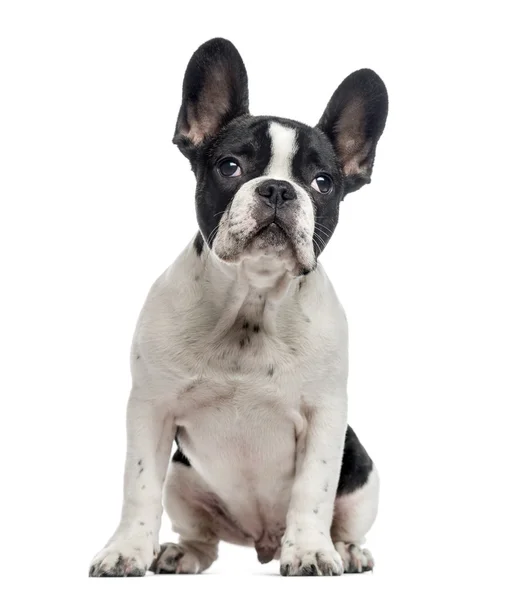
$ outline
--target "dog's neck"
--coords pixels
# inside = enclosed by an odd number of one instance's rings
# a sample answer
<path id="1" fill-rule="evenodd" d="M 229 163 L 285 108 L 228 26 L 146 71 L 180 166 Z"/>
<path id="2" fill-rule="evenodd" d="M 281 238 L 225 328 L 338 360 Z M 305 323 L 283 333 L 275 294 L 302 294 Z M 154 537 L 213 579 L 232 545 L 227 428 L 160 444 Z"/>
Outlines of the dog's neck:
<path id="1" fill-rule="evenodd" d="M 212 301 L 219 309 L 220 316 L 216 325 L 215 333 L 218 337 L 224 335 L 236 326 L 253 327 L 258 326 L 268 333 L 274 334 L 276 329 L 276 320 L 280 312 L 289 308 L 293 303 L 293 296 L 301 278 L 293 275 L 287 267 L 287 263 L 275 256 L 264 255 L 260 256 L 249 256 L 239 263 L 231 264 L 222 262 L 206 246 L 201 257 L 203 266 L 203 282 L 208 288 L 207 300 L 212 294 Z"/>

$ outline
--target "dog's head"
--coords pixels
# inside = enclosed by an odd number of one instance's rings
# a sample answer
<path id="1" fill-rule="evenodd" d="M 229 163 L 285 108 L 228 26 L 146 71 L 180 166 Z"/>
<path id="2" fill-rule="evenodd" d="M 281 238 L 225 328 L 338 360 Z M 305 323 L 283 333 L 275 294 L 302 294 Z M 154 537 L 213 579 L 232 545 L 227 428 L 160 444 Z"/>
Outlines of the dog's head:
<path id="1" fill-rule="evenodd" d="M 384 129 L 388 107 L 387 91 L 383 82 L 373 71 L 365 69 L 354 72 L 343 81 L 331 98 L 317 126 L 311 127 L 295 121 L 279 118 L 250 116 L 248 109 L 248 87 L 246 70 L 238 52 L 230 41 L 217 38 L 204 43 L 192 56 L 184 76 L 182 105 L 178 116 L 174 141 L 190 161 L 197 180 L 196 199 L 197 217 L 202 238 L 218 258 L 231 264 L 261 258 L 280 264 L 294 275 L 306 274 L 315 267 L 317 258 L 334 232 L 338 220 L 339 206 L 345 195 L 370 182 L 377 143 Z"/>

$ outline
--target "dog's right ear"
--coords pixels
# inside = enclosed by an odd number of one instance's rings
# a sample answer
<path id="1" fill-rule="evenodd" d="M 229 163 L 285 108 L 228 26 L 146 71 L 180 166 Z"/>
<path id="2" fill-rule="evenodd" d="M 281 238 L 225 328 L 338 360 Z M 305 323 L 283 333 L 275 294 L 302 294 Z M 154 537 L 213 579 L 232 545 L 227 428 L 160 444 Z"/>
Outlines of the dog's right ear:
<path id="1" fill-rule="evenodd" d="M 220 38 L 216 38 L 208 41 L 199 47 L 190 60 L 183 80 L 182 104 L 179 112 L 173 141 L 187 158 L 191 158 L 195 150 L 206 140 L 216 135 L 222 127 L 235 118 L 248 113 L 248 86 L 246 69 L 238 51 L 230 41 Z"/>

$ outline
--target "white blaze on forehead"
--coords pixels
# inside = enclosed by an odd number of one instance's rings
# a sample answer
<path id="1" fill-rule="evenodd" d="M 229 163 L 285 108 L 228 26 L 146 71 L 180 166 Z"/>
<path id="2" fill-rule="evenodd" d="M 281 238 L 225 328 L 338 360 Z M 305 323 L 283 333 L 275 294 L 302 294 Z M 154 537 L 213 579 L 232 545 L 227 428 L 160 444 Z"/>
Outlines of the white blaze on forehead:
<path id="1" fill-rule="evenodd" d="M 273 121 L 269 126 L 269 134 L 271 138 L 271 159 L 266 171 L 265 175 L 272 178 L 289 180 L 292 176 L 292 164 L 293 158 L 297 149 L 296 138 L 296 131 L 292 128 L 280 124 Z"/>

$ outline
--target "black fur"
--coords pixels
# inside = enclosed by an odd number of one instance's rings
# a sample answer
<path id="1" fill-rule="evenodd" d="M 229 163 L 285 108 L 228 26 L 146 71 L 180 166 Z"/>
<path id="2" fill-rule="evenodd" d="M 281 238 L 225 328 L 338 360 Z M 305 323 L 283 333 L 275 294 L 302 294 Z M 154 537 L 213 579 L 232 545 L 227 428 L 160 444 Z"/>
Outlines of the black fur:
<path id="1" fill-rule="evenodd" d="M 183 452 L 181 448 L 177 433 L 177 431 L 176 430 L 175 440 L 176 446 L 177 444 L 177 448 L 172 458 L 172 462 L 177 463 L 179 463 L 185 466 L 190 467 L 191 465 L 188 459 Z"/>
<path id="2" fill-rule="evenodd" d="M 172 458 L 173 463 L 179 463 L 188 467 L 192 466 L 191 465 L 189 461 L 179 448 L 178 447 Z"/>
<path id="3" fill-rule="evenodd" d="M 340 477 L 337 492 L 337 496 L 339 496 L 353 492 L 363 486 L 367 481 L 370 473 L 373 467 L 373 462 L 359 440 L 352 428 L 348 425 L 346 434 L 343 458 Z"/>
<path id="4" fill-rule="evenodd" d="M 194 247 L 198 257 L 201 255 L 203 250 L 204 242 L 202 235 L 199 230 L 194 240 Z"/>

